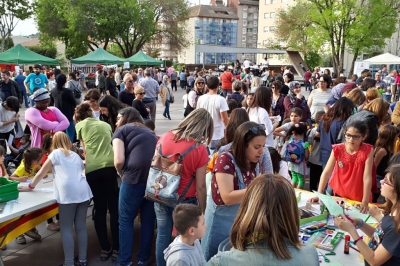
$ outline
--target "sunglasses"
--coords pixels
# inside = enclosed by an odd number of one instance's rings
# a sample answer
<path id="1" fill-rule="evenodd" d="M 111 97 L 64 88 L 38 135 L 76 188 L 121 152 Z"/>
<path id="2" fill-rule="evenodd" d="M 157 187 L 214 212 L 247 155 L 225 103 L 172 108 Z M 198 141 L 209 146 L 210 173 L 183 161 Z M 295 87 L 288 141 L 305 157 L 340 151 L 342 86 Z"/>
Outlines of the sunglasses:
<path id="1" fill-rule="evenodd" d="M 388 182 L 388 178 L 386 177 L 381 181 L 386 185 L 387 185 L 391 187 L 394 187 L 394 185 Z"/>
<path id="2" fill-rule="evenodd" d="M 357 140 L 361 138 L 363 136 L 361 135 L 353 135 L 346 133 L 345 135 L 346 139 L 350 139 L 351 138 L 355 140 Z"/>
<path id="3" fill-rule="evenodd" d="M 132 83 L 134 81 L 132 80 L 127 80 L 127 82 Z"/>
<path id="4" fill-rule="evenodd" d="M 136 95 L 145 95 L 147 93 L 143 92 L 139 92 L 141 93 L 137 93 Z"/>
<path id="5" fill-rule="evenodd" d="M 197 82 L 197 84 L 204 84 L 204 82 Z"/>
<path id="6" fill-rule="evenodd" d="M 260 135 L 261 130 L 263 130 L 265 133 L 266 128 L 264 124 L 260 124 L 256 126 L 250 128 L 249 131 L 250 131 L 254 134 L 256 135 Z"/>

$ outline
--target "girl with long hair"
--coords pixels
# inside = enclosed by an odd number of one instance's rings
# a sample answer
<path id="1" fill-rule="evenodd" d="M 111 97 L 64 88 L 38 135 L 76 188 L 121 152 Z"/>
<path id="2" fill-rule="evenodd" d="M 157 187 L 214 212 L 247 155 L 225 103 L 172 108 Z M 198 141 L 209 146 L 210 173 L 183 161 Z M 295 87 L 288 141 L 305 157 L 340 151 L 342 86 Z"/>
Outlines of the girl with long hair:
<path id="1" fill-rule="evenodd" d="M 98 102 L 99 106 L 104 119 L 103 121 L 107 122 L 111 127 L 113 132 L 115 131 L 116 127 L 116 126 L 118 111 L 126 107 L 126 106 L 115 98 L 109 95 L 104 95 Z"/>

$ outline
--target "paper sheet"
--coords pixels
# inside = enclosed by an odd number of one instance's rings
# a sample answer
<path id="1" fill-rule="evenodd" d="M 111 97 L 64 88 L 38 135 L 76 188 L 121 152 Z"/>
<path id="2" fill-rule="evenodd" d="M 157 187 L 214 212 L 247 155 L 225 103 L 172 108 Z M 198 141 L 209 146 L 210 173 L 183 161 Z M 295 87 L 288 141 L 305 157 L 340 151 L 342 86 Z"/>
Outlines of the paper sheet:
<path id="1" fill-rule="evenodd" d="M 53 193 L 54 191 L 54 189 L 52 188 L 43 188 L 40 190 L 44 193 Z"/>
<path id="2" fill-rule="evenodd" d="M 326 207 L 329 211 L 330 214 L 336 216 L 342 214 L 344 214 L 343 208 L 338 205 L 336 201 L 330 195 L 326 195 L 313 191 L 314 194 L 319 197 L 319 200 L 323 202 Z"/>
<path id="3" fill-rule="evenodd" d="M 364 222 L 367 218 L 369 219 L 368 220 L 367 223 L 370 224 L 378 224 L 378 223 L 375 218 L 371 217 L 373 216 L 369 217 L 370 218 L 367 217 L 370 215 L 361 213 L 358 211 L 348 211 L 347 214 L 348 215 L 353 218 L 358 218 L 363 220 Z"/>

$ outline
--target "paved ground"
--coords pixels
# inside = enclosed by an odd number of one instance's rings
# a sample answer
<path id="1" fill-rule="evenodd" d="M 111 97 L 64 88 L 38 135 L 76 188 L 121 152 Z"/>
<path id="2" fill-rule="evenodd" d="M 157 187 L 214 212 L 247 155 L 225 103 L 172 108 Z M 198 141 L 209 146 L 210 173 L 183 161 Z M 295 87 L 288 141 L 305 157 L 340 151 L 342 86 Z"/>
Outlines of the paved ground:
<path id="1" fill-rule="evenodd" d="M 35 266 L 55 266 L 63 263 L 63 253 L 60 234 L 59 232 L 53 232 L 46 229 L 46 223 L 42 223 L 37 228 L 42 236 L 42 241 L 33 241 L 27 237 L 27 244 L 23 245 L 19 245 L 13 241 L 7 245 L 7 250 L 0 252 L 6 266 L 20 266 L 24 265 Z M 175 93 L 175 103 L 170 105 L 170 112 L 172 120 L 168 120 L 162 116 L 163 107 L 160 99 L 157 103 L 156 134 L 158 135 L 176 127 L 183 118 L 183 108 L 182 97 L 186 91 L 179 89 Z M 87 226 L 89 238 L 88 255 L 88 261 L 91 266 L 101 266 L 112 265 L 111 260 L 102 263 L 99 258 L 100 250 L 95 232 L 91 214 L 92 208 L 88 209 Z M 139 243 L 140 225 L 136 219 L 135 224 L 135 239 L 132 259 L 133 259 L 134 266 L 136 262 L 136 255 L 138 251 Z M 149 265 L 156 265 L 154 255 L 155 245 L 153 245 L 153 255 Z M 25 127 L 24 113 L 25 107 L 21 111 L 21 121 Z M 308 189 L 308 179 L 305 186 Z"/>

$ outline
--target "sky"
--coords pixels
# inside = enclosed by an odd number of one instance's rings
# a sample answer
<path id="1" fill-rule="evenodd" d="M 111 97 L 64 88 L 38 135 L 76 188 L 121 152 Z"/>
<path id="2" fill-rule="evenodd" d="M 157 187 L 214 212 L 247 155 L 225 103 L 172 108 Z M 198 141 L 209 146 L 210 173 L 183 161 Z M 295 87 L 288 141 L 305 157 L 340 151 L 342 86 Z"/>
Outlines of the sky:
<path id="1" fill-rule="evenodd" d="M 37 33 L 38 31 L 37 26 L 33 18 L 22 21 L 19 21 L 15 29 L 12 33 L 14 35 L 21 35 L 25 36 Z M 210 0 L 189 0 L 189 2 L 193 5 L 198 5 L 199 3 L 204 5 L 210 3 Z"/>

